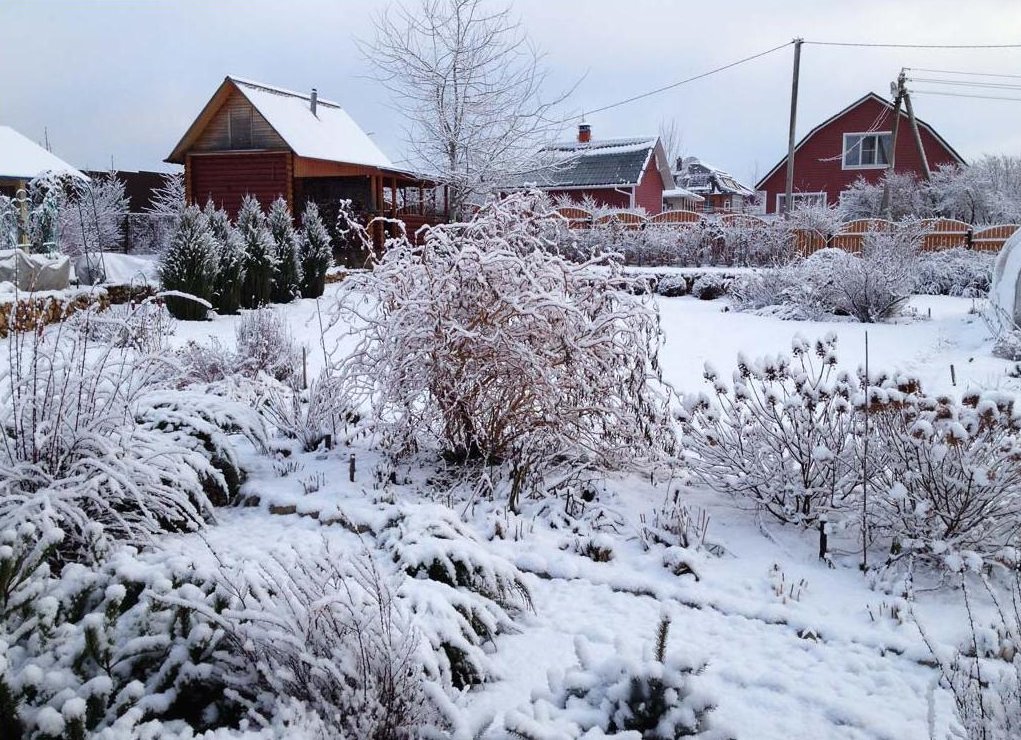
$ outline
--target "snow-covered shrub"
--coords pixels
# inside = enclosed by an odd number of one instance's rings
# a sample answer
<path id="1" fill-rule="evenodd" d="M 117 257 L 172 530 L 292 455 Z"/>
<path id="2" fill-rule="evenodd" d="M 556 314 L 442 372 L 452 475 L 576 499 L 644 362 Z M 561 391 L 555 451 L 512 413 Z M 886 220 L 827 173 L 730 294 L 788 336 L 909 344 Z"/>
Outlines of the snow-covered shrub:
<path id="1" fill-rule="evenodd" d="M 631 660 L 615 655 L 602 660 L 595 660 L 583 638 L 578 638 L 575 646 L 580 665 L 549 677 L 549 690 L 535 693 L 530 707 L 506 713 L 504 728 L 515 736 L 534 740 L 549 740 L 557 738 L 624 736 L 653 740 L 672 740 L 683 737 L 721 737 L 712 726 L 709 715 L 714 706 L 709 698 L 692 687 L 693 679 L 704 668 L 675 655 L 667 656 L 666 651 L 670 621 L 664 616 L 657 629 L 655 653 L 641 660 Z"/>
<path id="2" fill-rule="evenodd" d="M 204 210 L 211 234 L 215 242 L 214 260 L 215 264 L 212 300 L 217 312 L 225 315 L 238 313 L 241 303 L 245 272 L 245 249 L 238 232 L 230 222 L 227 212 L 214 206 L 212 201 L 208 201 Z"/>
<path id="3" fill-rule="evenodd" d="M 924 218 L 934 215 L 933 207 L 927 186 L 918 180 L 914 173 L 904 172 L 899 173 L 885 170 L 878 180 L 871 182 L 861 176 L 841 193 L 837 210 L 845 221 L 866 218 L 882 218 L 897 221 Z M 889 212 L 883 210 L 883 194 L 887 188 L 889 192 Z"/>
<path id="4" fill-rule="evenodd" d="M 60 326 L 38 333 L 21 334 L 11 340 L 6 363 L 0 366 L 0 427 L 4 432 L 0 445 L 0 527 L 45 516 L 53 519 L 65 532 L 62 554 L 73 559 L 90 548 L 92 526 L 102 525 L 108 538 L 143 544 L 152 534 L 167 530 L 193 530 L 212 516 L 212 500 L 230 499 L 238 467 L 221 428 L 252 432 L 252 411 L 211 397 L 166 399 L 160 392 L 166 368 L 160 360 L 135 359 L 110 345 L 93 347 L 86 332 L 65 331 Z"/>
<path id="5" fill-rule="evenodd" d="M 290 303 L 299 293 L 301 279 L 298 253 L 299 245 L 299 234 L 294 228 L 292 218 L 286 202 L 281 195 L 270 205 L 267 222 L 273 240 L 275 257 L 272 278 L 271 299 L 278 303 Z"/>
<path id="6" fill-rule="evenodd" d="M 276 258 L 274 241 L 266 222 L 266 218 L 257 199 L 249 194 L 243 198 L 235 223 L 244 248 L 244 278 L 241 296 L 241 306 L 247 308 L 256 308 L 270 302 L 274 272 L 276 268 Z"/>
<path id="7" fill-rule="evenodd" d="M 168 339 L 176 332 L 175 322 L 160 299 L 150 297 L 135 305 L 130 304 L 112 305 L 105 311 L 90 310 L 77 312 L 67 320 L 72 327 L 87 334 L 90 339 L 120 348 L 128 348 L 141 355 L 155 355 L 167 351 Z"/>
<path id="8" fill-rule="evenodd" d="M 955 570 L 963 558 L 976 557 L 988 561 L 1000 561 L 1015 566 L 1021 522 L 1021 422 L 1011 396 L 969 393 L 959 402 L 947 397 L 928 396 L 912 383 L 905 392 L 891 389 L 873 395 L 871 425 L 880 443 L 874 448 L 882 460 L 875 487 L 882 499 L 876 509 L 876 528 L 885 531 L 891 540 L 891 559 L 909 556 Z"/>
<path id="9" fill-rule="evenodd" d="M 387 449 L 398 457 L 434 443 L 453 461 L 500 465 L 495 477 L 508 488 L 511 505 L 516 508 L 521 494 L 542 490 L 544 477 L 554 465 L 567 465 L 576 471 L 624 467 L 659 455 L 674 443 L 673 431 L 665 411 L 666 395 L 656 364 L 661 339 L 655 303 L 611 262 L 571 263 L 556 254 L 542 237 L 546 221 L 560 216 L 535 210 L 528 196 L 519 195 L 485 206 L 471 222 L 429 229 L 418 247 L 401 238 L 392 241 L 372 272 L 346 281 L 341 306 L 361 340 L 339 368 L 355 401 L 369 402 Z"/>
<path id="10" fill-rule="evenodd" d="M 740 276 L 731 282 L 728 291 L 731 307 L 739 311 L 759 311 L 768 310 L 769 314 L 785 319 L 817 321 L 831 317 L 838 309 L 833 289 L 831 255 L 843 260 L 845 254 L 840 250 L 825 249 L 817 252 L 806 259 L 796 261 L 781 267 L 762 270 Z"/>
<path id="11" fill-rule="evenodd" d="M 521 573 L 511 563 L 487 550 L 468 528 L 446 507 L 430 504 L 405 508 L 377 534 L 377 543 L 410 578 L 400 588 L 401 599 L 406 602 L 423 636 L 433 651 L 428 671 L 445 684 L 460 688 L 485 682 L 495 675 L 486 647 L 498 635 L 515 631 L 514 616 L 523 609 L 531 608 L 531 599 Z"/>
<path id="12" fill-rule="evenodd" d="M 219 614 L 205 606 L 205 616 L 223 632 L 223 646 L 229 657 L 222 679 L 228 697 L 233 694 L 259 724 L 268 725 L 281 700 L 296 699 L 311 708 L 331 730 L 330 736 L 382 740 L 412 736 L 429 728 L 439 732 L 445 724 L 426 684 L 428 680 L 419 661 L 418 636 L 405 603 L 396 593 L 402 579 L 395 573 L 382 571 L 367 553 L 352 558 L 326 549 L 318 557 L 295 551 L 218 572 L 218 592 L 235 596 Z M 163 599 L 168 603 L 192 607 L 187 599 Z"/>
<path id="13" fill-rule="evenodd" d="M 1021 331 L 1015 328 L 1004 327 L 999 329 L 993 347 L 992 354 L 997 357 L 1016 362 L 1021 361 Z"/>
<path id="14" fill-rule="evenodd" d="M 686 295 L 688 291 L 687 282 L 686 278 L 681 275 L 662 275 L 657 278 L 655 286 L 655 294 L 665 297 L 677 297 Z"/>
<path id="15" fill-rule="evenodd" d="M 150 203 L 145 213 L 153 227 L 152 242 L 154 253 L 161 254 L 169 245 L 181 214 L 187 204 L 186 199 L 186 191 L 183 172 L 163 174 L 162 184 L 151 192 Z"/>
<path id="16" fill-rule="evenodd" d="M 326 273 L 334 261 L 330 236 L 320 217 L 318 206 L 313 202 L 308 202 L 302 215 L 302 232 L 299 244 L 299 256 L 301 279 L 300 293 L 303 298 L 318 298 L 324 293 Z"/>
<path id="17" fill-rule="evenodd" d="M 721 297 L 727 293 L 730 281 L 723 276 L 711 273 L 707 273 L 697 278 L 692 286 L 691 295 L 700 300 L 714 300 Z"/>
<path id="18" fill-rule="evenodd" d="M 845 509 L 859 481 L 855 436 L 859 422 L 853 408 L 859 381 L 836 369 L 836 336 L 832 334 L 811 344 L 799 335 L 792 341 L 792 353 L 751 361 L 741 356 L 730 387 L 710 365 L 706 367 L 705 378 L 713 387 L 714 399 L 702 394 L 685 397 L 681 417 L 686 458 L 697 481 L 716 491 L 748 498 L 782 521 L 812 524 L 827 513 Z"/>
<path id="19" fill-rule="evenodd" d="M 175 318 L 182 320 L 202 320 L 206 318 L 212 293 L 216 264 L 216 244 L 205 216 L 197 206 L 189 206 L 181 214 L 176 232 L 169 246 L 160 258 L 159 268 L 160 278 L 164 291 L 183 294 L 179 295 L 171 294 L 166 296 L 167 308 Z"/>
<path id="20" fill-rule="evenodd" d="M 890 319 L 898 314 L 914 288 L 919 250 L 925 232 L 919 224 L 902 223 L 898 228 L 888 231 L 872 230 L 864 235 L 861 256 L 848 254 L 833 261 L 831 279 L 837 309 L 864 323 L 874 323 Z"/>
<path id="21" fill-rule="evenodd" d="M 417 636 L 395 591 L 395 579 L 365 556 L 345 557 L 329 552 L 281 552 L 254 563 L 226 564 L 230 559 L 216 553 L 219 567 L 210 569 L 122 550 L 89 567 L 69 563 L 56 578 L 48 570 L 49 551 L 59 544 L 62 533 L 50 525 L 41 529 L 28 524 L 0 531 L 0 728 L 5 738 L 156 737 L 148 728 L 160 727 L 159 736 L 191 736 L 191 732 L 238 727 L 243 721 L 252 729 L 274 726 L 299 701 L 326 737 L 397 738 L 430 726 L 440 732 L 445 726 L 432 700 L 416 646 Z"/>
<path id="22" fill-rule="evenodd" d="M 972 297 L 981 297 L 988 294 L 992 280 L 993 266 L 996 258 L 995 254 L 956 247 L 955 248 L 923 253 L 918 257 L 917 272 L 913 292 L 918 294 Z"/>
<path id="23" fill-rule="evenodd" d="M 359 417 L 348 403 L 341 383 L 330 374 L 324 373 L 310 384 L 306 392 L 284 386 L 273 386 L 267 392 L 260 410 L 269 423 L 286 437 L 298 440 L 306 452 L 315 450 L 330 436 L 335 444 L 342 442 L 337 437 L 339 431 L 346 431 L 349 426 L 357 423 Z"/>
<path id="24" fill-rule="evenodd" d="M 247 375 L 252 376 L 264 373 L 278 381 L 294 383 L 300 380 L 301 366 L 301 351 L 294 341 L 289 324 L 280 314 L 269 308 L 261 308 L 243 313 L 235 328 L 238 369 Z"/>

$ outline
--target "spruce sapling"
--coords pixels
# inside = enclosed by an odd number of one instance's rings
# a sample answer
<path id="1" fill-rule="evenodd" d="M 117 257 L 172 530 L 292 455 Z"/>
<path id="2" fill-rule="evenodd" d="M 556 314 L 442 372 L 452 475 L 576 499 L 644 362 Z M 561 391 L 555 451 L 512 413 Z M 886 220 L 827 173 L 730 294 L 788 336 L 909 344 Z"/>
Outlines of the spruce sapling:
<path id="1" fill-rule="evenodd" d="M 175 234 L 167 250 L 161 257 L 159 269 L 160 277 L 164 290 L 190 294 L 201 301 L 175 295 L 167 296 L 166 305 L 172 315 L 181 320 L 202 320 L 206 318 L 215 268 L 215 242 L 206 218 L 197 206 L 190 206 L 183 211 Z"/>
<path id="2" fill-rule="evenodd" d="M 301 273 L 301 297 L 306 298 L 318 298 L 324 293 L 326 273 L 332 263 L 332 246 L 329 234 L 321 219 L 318 207 L 313 201 L 306 205 L 302 218 L 303 233 L 299 243 L 299 253 Z"/>
<path id="3" fill-rule="evenodd" d="M 238 232 L 231 223 L 225 210 L 216 208 L 210 199 L 206 205 L 204 211 L 212 234 L 216 243 L 216 276 L 213 287 L 213 302 L 218 314 L 236 314 L 241 304 L 246 256 L 244 245 Z"/>
<path id="4" fill-rule="evenodd" d="M 275 248 L 271 234 L 266 224 L 266 219 L 256 198 L 247 194 L 243 200 L 237 218 L 237 228 L 242 240 L 245 253 L 244 268 L 245 274 L 240 304 L 245 308 L 255 308 L 270 301 L 272 281 L 276 260 Z"/>
<path id="5" fill-rule="evenodd" d="M 300 279 L 298 257 L 298 235 L 293 225 L 290 212 L 285 200 L 279 196 L 269 207 L 268 223 L 276 253 L 276 261 L 272 275 L 272 285 L 271 294 L 273 302 L 284 303 L 292 302 L 299 292 Z"/>

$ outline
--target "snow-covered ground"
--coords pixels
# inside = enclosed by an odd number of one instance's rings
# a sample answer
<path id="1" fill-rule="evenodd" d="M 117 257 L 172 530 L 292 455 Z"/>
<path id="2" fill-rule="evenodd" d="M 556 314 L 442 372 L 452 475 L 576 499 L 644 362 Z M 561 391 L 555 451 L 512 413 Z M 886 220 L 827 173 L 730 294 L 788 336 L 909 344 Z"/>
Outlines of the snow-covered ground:
<path id="1" fill-rule="evenodd" d="M 551 527 L 527 509 L 520 518 L 507 513 L 499 502 L 456 506 L 485 548 L 522 569 L 534 606 L 518 619 L 519 632 L 498 636 L 489 648 L 497 679 L 456 698 L 472 733 L 504 738 L 503 714 L 528 702 L 532 692 L 546 688 L 548 673 L 576 665 L 575 642 L 582 637 L 600 654 L 639 657 L 652 650 L 657 622 L 666 613 L 672 621 L 669 649 L 706 665 L 697 685 L 716 702 L 715 720 L 737 738 L 912 738 L 945 737 L 953 716 L 952 699 L 935 685 L 938 678 L 915 624 L 892 615 L 899 600 L 859 573 L 856 553 L 838 548 L 834 568 L 817 561 L 815 535 L 767 521 L 705 490 L 683 489 L 682 502 L 708 517 L 707 541 L 715 546 L 692 565 L 696 575 L 676 575 L 664 566 L 662 549 L 643 547 L 639 534 L 643 525 L 678 487 L 673 483 L 619 475 L 608 480 L 589 524 L 577 531 Z M 1016 391 L 1018 382 L 1007 375 L 1014 364 L 991 357 L 991 338 L 971 299 L 916 297 L 910 303 L 911 314 L 893 325 L 793 322 L 729 311 L 725 301 L 703 302 L 687 297 L 659 299 L 665 340 L 662 362 L 668 380 L 681 392 L 703 390 L 703 364 L 710 362 L 728 376 L 739 353 L 754 357 L 788 350 L 795 333 L 813 339 L 832 331 L 838 335 L 840 363 L 852 369 L 865 361 L 866 332 L 871 370 L 889 369 L 918 376 L 927 389 L 953 393 L 974 385 Z M 221 510 L 218 523 L 201 536 L 168 537 L 166 547 L 200 558 L 206 544 L 239 560 L 261 557 L 274 548 L 331 538 L 350 543 L 352 532 L 330 521 L 379 518 L 392 501 L 422 501 L 430 487 L 421 469 L 398 470 L 399 483 L 382 485 L 373 477 L 376 454 L 357 445 L 327 453 L 296 454 L 296 470 L 283 477 L 270 459 L 248 453 L 251 476 L 245 490 L 260 500 L 258 507 Z M 310 376 L 324 365 L 326 354 L 351 346 L 340 325 L 319 333 L 338 287 L 333 285 L 319 304 L 307 299 L 282 308 L 297 339 L 307 346 Z M 969 632 L 957 597 L 944 590 L 919 594 L 913 610 L 942 643 L 956 646 Z M 211 322 L 178 324 L 173 341 L 232 341 L 236 317 L 220 317 Z M 577 553 L 577 541 L 596 536 L 614 555 L 601 563 Z M 300 482 L 321 473 L 322 486 L 306 494 Z M 347 480 L 347 460 L 352 451 L 358 459 L 355 482 Z"/>

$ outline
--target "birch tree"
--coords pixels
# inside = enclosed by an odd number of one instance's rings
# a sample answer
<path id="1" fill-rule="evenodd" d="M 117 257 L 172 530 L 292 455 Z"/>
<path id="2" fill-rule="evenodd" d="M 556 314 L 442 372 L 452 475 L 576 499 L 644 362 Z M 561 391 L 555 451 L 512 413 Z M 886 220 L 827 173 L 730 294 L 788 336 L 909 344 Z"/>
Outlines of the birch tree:
<path id="1" fill-rule="evenodd" d="M 396 5 L 376 16 L 374 40 L 363 44 L 363 51 L 370 60 L 378 80 L 395 96 L 395 104 L 406 119 L 405 134 L 413 164 L 435 175 L 447 186 L 452 216 L 459 218 L 476 198 L 532 166 L 536 150 L 554 133 L 557 123 L 550 118 L 554 108 L 566 98 L 567 92 L 546 97 L 547 71 L 543 64 L 543 54 L 532 44 L 508 6 L 493 5 L 482 0 L 418 0 L 414 6 Z"/>

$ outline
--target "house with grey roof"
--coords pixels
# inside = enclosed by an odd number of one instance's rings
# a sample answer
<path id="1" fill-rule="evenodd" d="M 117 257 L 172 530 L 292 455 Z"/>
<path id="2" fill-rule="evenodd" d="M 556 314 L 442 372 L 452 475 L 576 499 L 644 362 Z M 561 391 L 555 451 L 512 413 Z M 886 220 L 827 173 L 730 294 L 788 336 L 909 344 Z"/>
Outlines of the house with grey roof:
<path id="1" fill-rule="evenodd" d="M 544 167 L 522 177 L 516 187 L 535 187 L 555 197 L 565 198 L 578 203 L 595 201 L 596 205 L 606 208 L 643 209 L 652 215 L 663 210 L 663 192 L 674 187 L 666 153 L 658 137 L 623 138 L 599 140 L 592 139 L 590 125 L 580 124 L 576 141 L 559 142 L 546 147 L 539 154 Z"/>
<path id="2" fill-rule="evenodd" d="M 677 159 L 673 179 L 676 187 L 698 195 L 703 198 L 703 210 L 717 212 L 745 212 L 758 200 L 755 191 L 741 183 L 732 174 L 692 156 Z"/>

